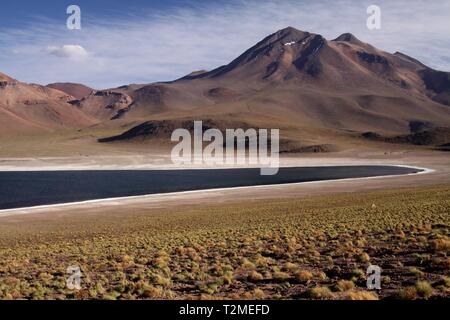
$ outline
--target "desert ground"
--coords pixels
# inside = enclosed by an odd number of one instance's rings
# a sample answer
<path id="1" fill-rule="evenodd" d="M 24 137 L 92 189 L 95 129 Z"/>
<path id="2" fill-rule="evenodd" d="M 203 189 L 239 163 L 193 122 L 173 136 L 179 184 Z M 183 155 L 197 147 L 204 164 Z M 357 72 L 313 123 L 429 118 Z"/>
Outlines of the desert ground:
<path id="1" fill-rule="evenodd" d="M 448 255 L 450 248 L 450 159 L 448 153 L 414 148 L 401 151 L 363 150 L 324 154 L 292 155 L 281 158 L 281 166 L 343 165 L 348 164 L 389 164 L 414 166 L 429 169 L 424 173 L 404 176 L 320 182 L 178 193 L 37 208 L 0 211 L 0 297 L 10 299 L 265 299 L 439 299 L 450 297 L 450 261 Z M 128 151 L 108 156 L 92 154 L 80 157 L 3 157 L 0 162 L 2 170 L 122 169 L 174 168 L 164 155 L 154 156 Z M 366 288 L 366 268 L 370 263 L 382 267 L 382 290 L 370 291 Z M 66 269 L 70 266 L 80 266 L 82 273 L 81 291 L 66 289 Z"/>

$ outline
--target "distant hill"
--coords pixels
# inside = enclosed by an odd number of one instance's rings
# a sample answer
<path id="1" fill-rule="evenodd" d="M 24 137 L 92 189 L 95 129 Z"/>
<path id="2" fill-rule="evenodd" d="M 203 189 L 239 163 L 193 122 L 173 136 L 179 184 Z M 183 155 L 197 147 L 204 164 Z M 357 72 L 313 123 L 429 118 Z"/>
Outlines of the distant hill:
<path id="1" fill-rule="evenodd" d="M 58 130 L 83 127 L 94 124 L 96 120 L 87 115 L 75 107 L 68 103 L 73 97 L 63 92 L 47 87 L 34 84 L 28 84 L 17 81 L 5 75 L 0 74 L 0 133 L 4 136 L 8 135 L 23 134 L 31 134 L 56 131 Z"/>
<path id="2" fill-rule="evenodd" d="M 47 87 L 59 90 L 66 93 L 67 94 L 72 96 L 77 99 L 80 99 L 84 97 L 89 95 L 90 93 L 94 91 L 95 90 L 84 85 L 75 83 L 51 83 L 53 84 L 48 84 Z"/>

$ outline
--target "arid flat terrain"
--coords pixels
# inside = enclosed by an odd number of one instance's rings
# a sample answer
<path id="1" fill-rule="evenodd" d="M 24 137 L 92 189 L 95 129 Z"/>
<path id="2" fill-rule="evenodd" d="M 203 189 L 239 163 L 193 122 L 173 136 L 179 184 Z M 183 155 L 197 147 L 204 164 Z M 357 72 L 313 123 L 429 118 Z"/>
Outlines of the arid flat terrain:
<path id="1" fill-rule="evenodd" d="M 4 298 L 57 299 L 71 298 L 82 299 L 213 299 L 217 298 L 296 299 L 439 299 L 450 295 L 448 252 L 450 248 L 450 170 L 447 153 L 441 152 L 426 152 L 387 154 L 375 152 L 352 157 L 324 157 L 283 158 L 283 165 L 319 165 L 367 163 L 401 164 L 429 168 L 433 172 L 404 176 L 349 180 L 161 195 L 95 203 L 24 210 L 5 211 L 0 214 L 0 296 Z M 12 169 L 13 162 L 24 169 L 83 168 L 102 164 L 114 168 L 128 162 L 127 157 L 103 158 L 77 163 L 67 158 L 41 159 L 4 160 L 5 169 Z M 367 291 L 365 270 L 370 263 L 382 267 L 382 290 Z M 68 290 L 65 285 L 67 266 L 80 266 L 83 276 L 81 291 Z M 165 166 L 155 161 L 153 165 L 134 163 L 147 168 Z"/>
<path id="2" fill-rule="evenodd" d="M 55 299 L 187 299 L 246 298 L 267 299 L 371 299 L 388 298 L 411 299 L 435 299 L 450 296 L 449 266 L 450 183 L 446 185 L 320 196 L 214 204 L 153 208 L 144 205 L 65 210 L 45 214 L 2 217 L 0 227 L 0 296 L 4 298 Z M 367 292 L 365 270 L 370 263 L 382 267 L 382 290 Z M 82 289 L 73 291 L 65 288 L 67 266 L 79 266 L 82 271 Z"/>

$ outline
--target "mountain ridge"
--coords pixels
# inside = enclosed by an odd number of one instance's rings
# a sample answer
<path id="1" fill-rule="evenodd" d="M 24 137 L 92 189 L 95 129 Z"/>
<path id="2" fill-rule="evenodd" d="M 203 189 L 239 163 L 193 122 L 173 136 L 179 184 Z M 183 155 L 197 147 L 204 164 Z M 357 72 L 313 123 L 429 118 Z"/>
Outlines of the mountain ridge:
<path id="1" fill-rule="evenodd" d="M 349 33 L 345 33 L 332 40 L 327 40 L 320 35 L 287 27 L 269 35 L 251 47 L 228 64 L 209 71 L 202 70 L 169 82 L 160 82 L 145 84 L 134 84 L 102 90 L 95 90 L 84 96 L 78 95 L 69 104 L 88 118 L 94 120 L 96 128 L 105 128 L 121 133 L 135 125 L 151 120 L 202 119 L 206 117 L 215 121 L 239 121 L 252 124 L 258 127 L 274 127 L 285 128 L 288 133 L 294 130 L 304 133 L 304 138 L 312 143 L 322 139 L 314 134 L 334 136 L 338 133 L 344 135 L 354 132 L 375 132 L 385 135 L 400 135 L 410 133 L 410 124 L 416 122 L 430 123 L 435 127 L 450 127 L 450 73 L 434 70 L 415 59 L 399 52 L 392 54 L 378 49 Z"/>
<path id="2" fill-rule="evenodd" d="M 63 82 L 65 83 L 58 82 L 60 83 L 52 83 L 45 86 L 47 87 L 61 91 L 69 95 L 74 97 L 76 99 L 80 99 L 88 95 L 95 90 L 89 87 L 82 84 L 77 83 Z"/>

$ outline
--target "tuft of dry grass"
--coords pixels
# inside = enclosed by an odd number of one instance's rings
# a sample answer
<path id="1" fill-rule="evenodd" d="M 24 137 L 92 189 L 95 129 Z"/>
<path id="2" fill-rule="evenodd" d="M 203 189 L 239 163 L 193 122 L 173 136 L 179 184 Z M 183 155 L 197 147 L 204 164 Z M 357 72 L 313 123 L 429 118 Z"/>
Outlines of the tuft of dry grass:
<path id="1" fill-rule="evenodd" d="M 314 276 L 313 275 L 311 272 L 304 270 L 300 270 L 295 273 L 295 278 L 298 282 L 302 283 L 306 283 L 312 280 Z M 323 277 L 322 279 L 324 279 Z"/>
<path id="2" fill-rule="evenodd" d="M 253 282 L 257 282 L 263 280 L 264 278 L 264 276 L 258 272 L 257 271 L 253 271 L 248 275 L 248 279 Z"/>
<path id="3" fill-rule="evenodd" d="M 344 292 L 341 298 L 345 300 L 379 300 L 379 298 L 377 294 L 373 292 L 365 291 L 347 291 L 349 292 Z"/>
<path id="4" fill-rule="evenodd" d="M 429 298 L 433 293 L 433 288 L 429 282 L 425 281 L 417 281 L 415 286 L 417 294 L 421 297 L 425 298 Z"/>
<path id="5" fill-rule="evenodd" d="M 340 280 L 334 285 L 334 289 L 337 291 L 341 291 L 342 292 L 354 289 L 355 288 L 355 284 L 351 281 L 347 280 Z"/>
<path id="6" fill-rule="evenodd" d="M 448 252 L 450 251 L 450 239 L 446 238 L 441 238 L 443 239 L 435 239 L 430 241 L 430 246 L 433 251 L 437 251 Z"/>
<path id="7" fill-rule="evenodd" d="M 398 299 L 405 300 L 414 300 L 418 298 L 418 294 L 416 288 L 414 287 L 406 287 L 399 289 L 399 290 L 396 296 L 397 296 Z"/>
<path id="8" fill-rule="evenodd" d="M 328 287 L 316 287 L 311 289 L 307 292 L 309 297 L 315 299 L 329 299 L 334 298 L 334 295 Z"/>
<path id="9" fill-rule="evenodd" d="M 358 255 L 357 259 L 359 262 L 368 263 L 370 260 L 370 258 L 368 254 L 367 253 L 363 253 L 359 255 Z"/>
<path id="10" fill-rule="evenodd" d="M 278 271 L 273 273 L 273 279 L 280 282 L 287 281 L 290 277 L 289 273 Z"/>

